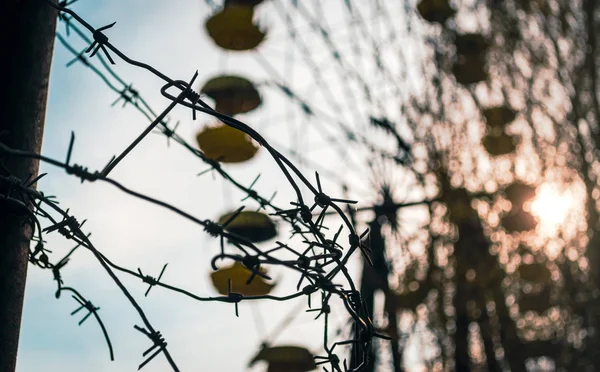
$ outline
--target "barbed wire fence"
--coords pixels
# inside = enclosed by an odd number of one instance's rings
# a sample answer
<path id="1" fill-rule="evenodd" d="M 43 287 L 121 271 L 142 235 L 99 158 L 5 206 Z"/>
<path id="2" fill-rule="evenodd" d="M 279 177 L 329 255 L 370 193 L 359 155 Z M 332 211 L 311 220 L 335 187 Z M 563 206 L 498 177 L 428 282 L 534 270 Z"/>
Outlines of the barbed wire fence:
<path id="1" fill-rule="evenodd" d="M 345 265 L 357 250 L 370 263 L 370 250 L 366 242 L 368 231 L 358 234 L 340 204 L 355 204 L 355 201 L 332 197 L 323 191 L 318 173 L 314 184 L 288 159 L 266 141 L 257 131 L 240 121 L 215 111 L 206 104 L 192 87 L 198 72 L 189 81 L 174 80 L 147 64 L 130 58 L 110 42 L 105 32 L 116 24 L 95 28 L 67 6 L 73 2 L 43 0 L 59 11 L 59 17 L 66 25 L 67 34 L 74 31 L 90 44 L 83 52 L 77 52 L 59 33 L 56 38 L 77 56 L 68 65 L 80 61 L 100 76 L 120 96 L 113 104 L 122 101 L 137 108 L 151 123 L 123 152 L 111 159 L 101 171 L 90 171 L 86 167 L 70 162 L 75 139 L 72 133 L 65 162 L 38 154 L 8 147 L 0 141 L 0 152 L 8 156 L 34 158 L 62 169 L 83 182 L 105 182 L 132 196 L 164 208 L 201 226 L 206 233 L 220 240 L 220 252 L 210 261 L 214 270 L 218 269 L 217 263 L 224 260 L 240 262 L 252 272 L 249 282 L 257 276 L 269 279 L 261 270 L 262 266 L 281 266 L 300 274 L 297 291 L 285 296 L 244 296 L 230 290 L 227 296 L 204 297 L 169 284 L 162 279 L 166 264 L 157 278 L 144 274 L 141 269 L 133 270 L 116 264 L 97 249 L 82 228 L 85 221 L 81 222 L 67 210 L 62 209 L 54 198 L 32 188 L 45 174 L 32 179 L 18 179 L 4 166 L 0 181 L 3 190 L 2 203 L 17 215 L 25 217 L 35 230 L 34 246 L 29 253 L 29 261 L 37 267 L 51 271 L 57 285 L 56 298 L 66 290 L 79 305 L 70 315 L 78 314 L 83 310 L 87 311 L 80 324 L 92 316 L 96 319 L 105 337 L 111 359 L 114 358 L 111 340 L 95 305 L 71 286 L 65 286 L 60 273 L 67 265 L 73 252 L 81 247 L 89 250 L 138 314 L 143 326 L 133 326 L 153 343 L 143 354 L 144 360 L 140 365 L 141 369 L 161 352 L 175 372 L 179 370 L 167 347 L 167 342 L 146 316 L 142 308 L 118 277 L 117 272 L 130 275 L 149 285 L 146 296 L 152 287 L 159 287 L 201 301 L 214 301 L 234 304 L 236 316 L 241 301 L 265 300 L 284 301 L 307 295 L 310 308 L 311 295 L 320 292 L 322 296 L 319 308 L 311 309 L 324 317 L 323 347 L 326 355 L 315 357 L 317 364 L 327 364 L 335 371 L 358 371 L 369 362 L 369 351 L 374 338 L 387 338 L 375 329 L 364 306 L 361 296 Z M 196 217 L 168 203 L 137 192 L 109 177 L 112 170 L 151 132 L 156 130 L 183 147 L 202 161 L 253 200 L 289 225 L 293 235 L 301 235 L 303 249 L 294 249 L 290 245 L 279 242 L 271 249 L 264 251 L 248 240 L 227 231 L 227 227 L 244 208 L 239 209 L 223 224 Z M 205 156 L 176 133 L 177 126 L 169 126 L 168 113 L 178 105 L 191 109 L 194 120 L 199 112 L 215 117 L 227 125 L 246 133 L 267 150 L 294 190 L 296 199 L 287 210 L 272 204 L 273 197 L 265 198 L 253 189 L 255 181 L 247 188 L 222 169 L 218 162 Z M 165 82 L 160 93 L 172 102 L 163 110 L 157 114 L 133 87 L 125 83 L 109 66 L 115 63 L 114 56 L 128 64 L 144 69 Z M 339 297 L 358 331 L 353 338 L 332 342 L 328 336 L 330 301 L 333 296 Z M 53 263 L 43 237 L 53 233 L 57 233 L 77 244 L 68 254 Z M 323 222 L 329 208 L 337 213 L 343 222 L 332 238 L 325 237 Z M 349 369 L 346 360 L 337 354 L 335 347 L 354 344 L 351 364 L 355 367 Z M 117 88 L 90 61 L 94 55 L 123 88 Z M 294 176 L 312 193 L 313 201 L 307 203 Z M 288 251 L 296 256 L 295 261 L 277 258 L 277 252 Z M 332 281 L 341 273 L 346 280 L 345 287 Z M 345 228 L 348 232 L 347 244 L 338 239 Z M 303 280 L 310 283 L 301 288 Z M 32 203 L 35 207 L 33 211 L 28 208 Z M 82 28 L 91 34 L 89 38 Z"/>

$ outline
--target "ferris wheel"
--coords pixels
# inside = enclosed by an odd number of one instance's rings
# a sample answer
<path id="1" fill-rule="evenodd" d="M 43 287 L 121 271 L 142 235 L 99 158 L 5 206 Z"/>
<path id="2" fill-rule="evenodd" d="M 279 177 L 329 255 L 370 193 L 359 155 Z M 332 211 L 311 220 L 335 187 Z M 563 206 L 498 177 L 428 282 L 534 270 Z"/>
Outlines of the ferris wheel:
<path id="1" fill-rule="evenodd" d="M 378 207 L 364 207 L 389 222 L 395 233 L 401 235 L 404 226 L 413 227 L 420 221 L 399 222 L 398 194 L 409 204 L 416 179 L 411 184 L 410 157 L 412 137 L 403 102 L 420 89 L 418 82 L 420 59 L 425 60 L 417 43 L 422 41 L 415 13 L 426 23 L 443 25 L 455 16 L 456 11 L 447 0 L 421 0 L 415 7 L 408 2 L 397 4 L 380 1 L 341 1 L 336 6 L 319 2 L 295 2 L 225 1 L 222 5 L 209 2 L 212 12 L 206 23 L 207 33 L 229 58 L 235 59 L 235 53 L 248 53 L 265 74 L 239 82 L 237 95 L 229 91 L 228 99 L 243 95 L 243 89 L 247 90 L 248 106 L 259 107 L 255 102 L 256 92 L 247 88 L 254 79 L 266 102 L 263 108 L 276 123 L 264 122 L 258 110 L 257 121 L 264 125 L 267 138 L 309 169 L 324 168 L 321 175 L 352 195 Z M 454 31 L 451 39 L 457 55 L 449 71 L 457 85 L 469 89 L 490 78 L 486 63 L 489 41 L 482 33 L 463 33 Z M 517 118 L 517 112 L 506 104 L 483 105 L 481 112 L 486 127 L 479 145 L 492 160 L 516 157 L 518 138 L 506 128 Z M 521 207 L 535 196 L 535 186 L 516 180 L 503 190 L 513 208 L 501 217 L 500 224 L 507 234 L 533 231 L 537 224 L 533 214 Z M 521 310 L 542 313 L 550 307 L 545 284 L 536 282 L 550 274 L 544 263 L 523 264 L 519 269 L 520 277 L 545 289 L 520 297 Z M 413 281 L 416 260 L 404 260 L 403 270 L 409 289 L 394 299 L 413 312 L 426 301 L 431 273 L 429 268 L 422 282 Z M 449 190 L 447 194 L 453 221 L 458 224 L 474 215 L 465 189 Z M 287 360 L 288 366 L 303 365 L 301 359 L 285 359 L 286 352 L 265 348 L 256 356 L 268 361 L 274 370 L 284 368 L 281 360 Z M 282 131 L 292 135 L 289 141 L 282 139 Z M 426 198 L 425 194 L 416 193 L 411 198 Z M 379 224 L 371 224 L 371 232 L 379 228 Z M 227 106 L 215 98 L 217 107 Z M 245 114 L 241 108 L 232 114 Z M 399 257 L 390 256 L 391 263 Z M 305 365 L 302 370 L 312 369 Z"/>
<path id="2" fill-rule="evenodd" d="M 406 216 L 398 207 L 419 202 L 427 197 L 411 169 L 412 131 L 405 114 L 407 101 L 419 88 L 420 61 L 426 59 L 419 45 L 421 24 L 415 21 L 417 16 L 429 23 L 446 23 L 455 13 L 448 1 L 422 0 L 416 7 L 411 3 L 348 0 L 335 3 L 228 0 L 221 3 L 207 0 L 199 31 L 211 41 L 220 53 L 219 64 L 207 78 L 197 84 L 197 91 L 219 112 L 242 120 L 258 131 L 276 148 L 298 164 L 301 170 L 310 175 L 317 170 L 319 186 L 361 201 L 357 211 L 351 211 L 356 223 L 376 229 L 388 222 L 393 233 L 400 235 L 395 244 L 412 235 L 421 220 L 412 213 Z M 232 175 L 243 169 L 268 169 L 270 159 L 262 155 L 266 152 L 246 134 L 214 119 L 199 125 L 194 136 L 185 146 L 206 158 L 214 170 L 227 169 Z M 258 177 L 248 186 L 237 184 L 256 202 L 257 210 L 239 210 L 243 203 L 230 200 L 225 212 L 214 219 L 231 232 L 257 243 L 268 242 L 288 232 L 280 230 L 264 207 L 274 200 L 253 195 Z M 232 291 L 250 296 L 267 296 L 278 284 L 267 271 L 249 271 L 242 263 L 236 262 L 211 273 L 210 278 L 216 292 L 226 295 Z M 456 34 L 453 39 L 459 57 L 450 70 L 457 83 L 467 87 L 487 79 L 483 58 L 488 47 L 486 40 L 480 34 Z M 310 370 L 316 366 L 312 356 L 320 352 L 313 342 L 302 345 L 277 345 L 271 337 L 266 337 L 251 362 L 266 361 L 272 371 L 289 369 Z M 517 115 L 508 106 L 492 106 L 483 111 L 487 132 L 480 143 L 491 157 L 509 156 L 515 151 L 516 139 L 504 129 Z M 430 277 L 428 272 L 420 286 L 416 280 L 407 282 L 407 290 L 396 299 L 413 312 L 427 299 L 426 284 Z M 503 225 L 516 232 L 523 228 L 522 219 L 529 219 L 528 230 L 534 223 L 523 209 L 504 216 Z M 392 265 L 401 265 L 407 279 L 418 277 L 414 259 L 402 259 L 403 249 L 400 254 L 387 257 Z M 123 83 L 120 99 L 143 109 L 146 105 L 137 91 Z M 450 196 L 456 204 L 454 216 L 469 216 L 473 211 L 465 206 L 460 190 Z M 272 332 L 278 337 L 302 309 L 290 306 L 290 315 Z M 529 185 L 518 185 L 506 194 L 516 200 L 533 193 Z M 177 127 L 166 123 L 161 131 L 170 139 L 181 141 L 175 134 Z M 325 213 L 317 221 L 325 225 L 329 222 Z M 330 225 L 330 236 L 335 234 L 338 226 Z"/>

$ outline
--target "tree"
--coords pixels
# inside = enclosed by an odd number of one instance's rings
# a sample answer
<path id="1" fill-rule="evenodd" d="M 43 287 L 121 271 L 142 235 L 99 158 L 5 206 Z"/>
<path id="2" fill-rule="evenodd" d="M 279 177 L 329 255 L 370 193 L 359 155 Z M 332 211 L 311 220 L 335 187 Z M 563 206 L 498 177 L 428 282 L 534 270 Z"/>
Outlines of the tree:
<path id="1" fill-rule="evenodd" d="M 415 163 L 427 185 L 436 185 L 445 213 L 432 213 L 432 222 L 454 225 L 431 231 L 431 240 L 438 235 L 444 242 L 431 255 L 448 261 L 448 265 L 432 264 L 447 274 L 430 286 L 430 295 L 439 298 L 436 305 L 426 302 L 430 327 L 437 329 L 442 350 L 441 365 L 460 371 L 476 369 L 524 371 L 539 361 L 538 368 L 548 368 L 548 359 L 560 370 L 597 369 L 598 363 L 593 351 L 597 344 L 597 257 L 597 205 L 596 145 L 598 116 L 597 51 L 597 5 L 594 1 L 571 2 L 549 1 L 527 2 L 465 2 L 455 10 L 448 2 L 422 0 L 417 8 L 421 16 L 432 25 L 423 31 L 426 56 L 422 63 L 425 83 L 407 104 L 406 112 L 421 154 Z M 545 239 L 531 240 L 544 232 L 526 233 L 538 225 L 528 209 L 532 196 L 544 194 L 544 182 L 557 184 L 564 189 L 580 190 L 585 185 L 586 221 L 562 220 Z M 560 194 L 544 201 L 560 209 Z M 543 213 L 561 213 L 547 205 Z M 446 306 L 451 298 L 453 307 Z"/>

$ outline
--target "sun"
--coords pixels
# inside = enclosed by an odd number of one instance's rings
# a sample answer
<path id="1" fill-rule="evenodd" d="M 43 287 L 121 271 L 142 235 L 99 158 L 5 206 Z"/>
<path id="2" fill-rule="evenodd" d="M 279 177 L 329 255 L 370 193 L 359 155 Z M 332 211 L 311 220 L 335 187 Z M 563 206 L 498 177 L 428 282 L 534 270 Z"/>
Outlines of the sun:
<path id="1" fill-rule="evenodd" d="M 562 228 L 567 221 L 568 216 L 576 206 L 576 200 L 571 190 L 561 190 L 557 185 L 550 183 L 546 183 L 539 186 L 536 191 L 536 195 L 531 202 L 529 207 L 532 214 L 536 216 L 539 222 L 540 231 L 555 232 Z"/>

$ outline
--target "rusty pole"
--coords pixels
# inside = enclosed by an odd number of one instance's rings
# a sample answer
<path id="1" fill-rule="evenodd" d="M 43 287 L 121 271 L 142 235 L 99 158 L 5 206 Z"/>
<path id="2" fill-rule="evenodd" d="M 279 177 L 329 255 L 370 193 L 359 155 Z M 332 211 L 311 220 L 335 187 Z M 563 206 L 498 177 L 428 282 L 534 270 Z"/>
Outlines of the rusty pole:
<path id="1" fill-rule="evenodd" d="M 0 140 L 10 147 L 39 153 L 41 149 L 47 98 L 49 76 L 57 18 L 56 12 L 45 2 L 37 0 L 10 0 L 3 3 L 1 28 L 2 72 L 2 90 L 0 102 Z M 27 267 L 27 254 L 32 232 L 30 224 L 22 224 L 22 218 L 13 214 L 0 203 L 0 372 L 15 372 Z M 0 157 L 0 162 L 3 166 L 1 172 L 7 172 L 23 181 L 31 174 L 34 178 L 38 171 L 38 161 L 24 158 Z"/>

